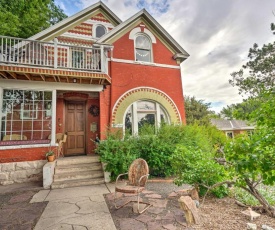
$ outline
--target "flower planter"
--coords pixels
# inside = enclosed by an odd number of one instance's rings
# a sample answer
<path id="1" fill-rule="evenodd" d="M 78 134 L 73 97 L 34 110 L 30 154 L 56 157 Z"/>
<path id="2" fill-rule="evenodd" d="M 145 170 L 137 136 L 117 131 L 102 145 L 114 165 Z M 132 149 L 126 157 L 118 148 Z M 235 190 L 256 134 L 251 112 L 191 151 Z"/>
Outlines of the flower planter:
<path id="1" fill-rule="evenodd" d="M 49 156 L 47 156 L 48 163 L 49 162 L 53 162 L 55 160 L 55 156 L 53 155 Z"/>

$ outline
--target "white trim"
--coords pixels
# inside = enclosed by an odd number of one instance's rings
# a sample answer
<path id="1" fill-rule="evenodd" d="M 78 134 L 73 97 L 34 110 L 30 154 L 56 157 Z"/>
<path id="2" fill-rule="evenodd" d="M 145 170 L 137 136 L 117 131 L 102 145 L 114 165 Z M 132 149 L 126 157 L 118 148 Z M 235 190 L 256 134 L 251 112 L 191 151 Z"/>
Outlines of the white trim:
<path id="1" fill-rule="evenodd" d="M 56 108 L 57 96 L 57 92 L 58 91 L 54 90 L 52 92 L 52 119 L 51 136 L 51 144 L 53 147 L 56 143 L 56 136 L 55 138 L 56 134 Z"/>
<path id="2" fill-rule="evenodd" d="M 139 27 L 135 27 L 137 28 L 132 29 L 129 35 L 129 39 L 134 40 L 135 39 L 135 35 L 140 32 L 141 32 L 141 28 Z"/>
<path id="3" fill-rule="evenodd" d="M 92 31 L 90 35 L 78 34 L 70 32 L 66 32 L 61 35 L 59 36 L 62 37 L 74 38 L 83 39 L 89 39 L 93 41 L 94 41 L 96 40 L 92 38 Z M 61 43 L 60 41 L 59 43 L 63 44 L 63 42 Z"/>
<path id="4" fill-rule="evenodd" d="M 92 15 L 93 12 L 97 10 L 101 10 L 105 11 L 110 14 L 111 17 L 114 17 L 111 19 L 117 22 L 118 24 L 122 22 L 104 3 L 100 1 L 81 11 L 75 14 L 48 28 L 30 37 L 29 39 L 34 40 L 39 40 L 42 36 L 47 35 L 43 40 L 45 40 L 49 37 L 57 33 L 52 31 L 59 31 L 61 27 L 62 29 L 70 27 L 72 23 L 76 23 L 82 20 L 83 20 L 83 16 Z M 66 26 L 65 27 L 66 24 L 70 24 Z"/>
<path id="5" fill-rule="evenodd" d="M 179 112 L 178 108 L 174 101 L 173 101 L 171 97 L 164 92 L 158 89 L 151 87 L 142 86 L 140 87 L 133 88 L 127 91 L 118 98 L 114 105 L 112 109 L 112 116 L 114 112 L 114 110 L 116 107 L 118 103 L 124 96 L 132 91 L 134 91 L 140 89 L 149 89 L 157 91 L 163 94 L 172 102 L 176 109 L 178 116 L 179 114 L 180 122 L 182 122 L 181 115 Z M 136 99 L 138 100 L 142 100 L 144 98 L 138 98 L 140 99 Z M 163 105 L 162 106 L 166 109 Z M 168 113 L 170 112 L 168 111 L 167 111 Z"/>
<path id="6" fill-rule="evenodd" d="M 46 90 L 52 91 L 55 90 L 61 90 L 80 91 L 95 92 L 99 92 L 103 90 L 103 85 L 83 85 L 74 83 L 70 83 L 50 82 L 41 82 L 15 80 L 1 79 L 0 80 L 0 84 L 2 88 L 20 89 L 24 90 L 25 89 L 31 89 L 47 91 Z"/>
<path id="7" fill-rule="evenodd" d="M 166 64 L 163 64 L 151 62 L 145 62 L 137 61 L 122 59 L 112 58 L 108 58 L 108 61 L 111 61 L 121 63 L 133 64 L 140 65 L 146 65 L 160 67 L 164 68 L 181 69 L 181 67 L 179 66 L 170 65 Z"/>
<path id="8" fill-rule="evenodd" d="M 0 150 L 14 149 L 27 148 L 34 148 L 47 147 L 54 146 L 58 146 L 58 144 L 54 143 L 54 145 L 50 144 L 42 144 L 26 145 L 18 145 L 4 146 L 0 146 Z"/>
<path id="9" fill-rule="evenodd" d="M 104 36 L 104 35 L 108 33 L 109 30 L 108 29 L 106 26 L 99 22 L 97 23 L 95 23 L 92 28 L 92 38 L 96 39 L 97 40 Z M 105 30 L 105 34 L 104 34 L 100 37 L 96 37 L 96 29 L 98 26 L 102 26 Z"/>
<path id="10" fill-rule="evenodd" d="M 138 33 L 142 34 L 142 33 L 146 34 L 150 37 L 151 41 L 151 43 L 155 43 L 154 44 L 156 43 L 156 39 L 154 35 L 149 30 L 145 28 L 144 31 L 145 32 L 142 32 L 140 27 L 137 27 L 135 28 L 131 31 L 129 35 L 129 39 L 134 40 L 135 40 L 136 36 Z"/>
<path id="11" fill-rule="evenodd" d="M 147 30 L 149 29 L 144 28 L 144 33 L 148 35 L 151 39 L 151 42 L 155 44 L 156 43 L 156 39 L 155 36 L 150 32 L 152 31 Z"/>

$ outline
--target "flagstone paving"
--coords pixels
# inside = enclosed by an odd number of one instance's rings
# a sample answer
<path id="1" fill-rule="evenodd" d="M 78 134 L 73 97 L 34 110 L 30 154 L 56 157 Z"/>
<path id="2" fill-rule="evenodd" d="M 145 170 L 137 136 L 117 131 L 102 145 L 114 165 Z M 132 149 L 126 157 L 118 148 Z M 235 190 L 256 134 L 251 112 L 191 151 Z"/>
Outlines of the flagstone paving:
<path id="1" fill-rule="evenodd" d="M 174 194 L 172 189 L 168 190 L 166 191 L 155 189 L 159 191 L 159 192 L 147 190 L 143 191 L 141 195 L 142 200 L 146 202 L 153 204 L 149 209 L 142 214 L 137 214 L 133 212 L 133 204 L 135 203 L 130 203 L 123 207 L 117 210 L 114 206 L 114 193 L 106 194 L 105 199 L 117 229 L 120 230 L 169 230 L 193 229 L 187 227 L 186 221 L 182 210 L 181 210 L 177 200 L 179 199 L 178 195 Z M 118 193 L 119 197 L 120 197 L 118 201 L 122 203 L 128 200 L 136 200 L 136 195 L 132 196 L 122 194 Z M 165 186 L 165 184 L 158 184 L 158 186 Z"/>

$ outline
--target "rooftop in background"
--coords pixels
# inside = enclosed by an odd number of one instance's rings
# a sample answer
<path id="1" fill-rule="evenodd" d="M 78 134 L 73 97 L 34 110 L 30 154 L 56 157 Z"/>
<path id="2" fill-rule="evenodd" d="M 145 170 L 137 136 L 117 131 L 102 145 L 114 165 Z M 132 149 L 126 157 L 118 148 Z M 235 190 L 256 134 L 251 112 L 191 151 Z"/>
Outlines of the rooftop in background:
<path id="1" fill-rule="evenodd" d="M 250 125 L 247 121 L 239 120 L 234 120 L 216 119 L 211 119 L 211 123 L 216 126 L 219 130 L 227 131 L 240 130 L 251 130 L 255 129 L 255 127 L 254 125 Z"/>

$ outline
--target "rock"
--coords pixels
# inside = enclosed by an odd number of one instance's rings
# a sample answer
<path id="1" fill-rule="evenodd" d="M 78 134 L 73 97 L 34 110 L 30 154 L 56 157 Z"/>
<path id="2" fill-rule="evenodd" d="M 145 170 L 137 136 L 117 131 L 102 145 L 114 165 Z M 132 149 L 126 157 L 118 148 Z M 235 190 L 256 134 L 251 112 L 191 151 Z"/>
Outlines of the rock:
<path id="1" fill-rule="evenodd" d="M 256 230 L 257 229 L 257 225 L 252 223 L 247 223 L 247 229 L 250 230 Z"/>
<path id="2" fill-rule="evenodd" d="M 194 202 L 197 208 L 199 208 L 200 204 L 198 200 L 194 200 Z"/>
<path id="3" fill-rule="evenodd" d="M 261 214 L 254 212 L 250 207 L 246 210 L 241 212 L 243 213 L 243 214 L 251 218 L 249 219 L 252 221 L 254 220 L 252 219 L 259 217 L 260 215 Z"/>
<path id="4" fill-rule="evenodd" d="M 197 209 L 197 208 L 194 202 L 191 198 L 192 197 L 186 196 L 181 196 L 178 201 L 180 205 L 180 207 L 184 212 L 186 220 L 188 226 L 194 224 L 198 224 L 200 221 L 199 215 Z"/>
<path id="5" fill-rule="evenodd" d="M 262 230 L 273 230 L 275 229 L 266 225 L 262 225 Z"/>
<path id="6" fill-rule="evenodd" d="M 138 210 L 138 205 L 139 204 L 135 203 L 133 205 L 133 212 L 135 213 L 139 213 Z M 139 207 L 139 211 L 141 211 L 148 205 L 144 204 L 141 204 L 140 202 Z"/>

